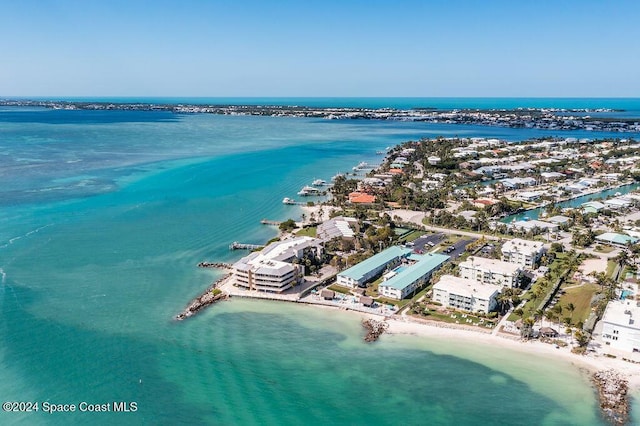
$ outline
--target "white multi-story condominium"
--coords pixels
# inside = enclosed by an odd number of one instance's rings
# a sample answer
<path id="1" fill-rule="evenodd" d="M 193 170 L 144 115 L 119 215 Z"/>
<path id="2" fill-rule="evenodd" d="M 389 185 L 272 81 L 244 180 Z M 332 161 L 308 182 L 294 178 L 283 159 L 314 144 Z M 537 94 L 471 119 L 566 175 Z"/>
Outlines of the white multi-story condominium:
<path id="1" fill-rule="evenodd" d="M 510 288 L 517 287 L 519 284 L 522 268 L 519 264 L 511 263 L 495 259 L 472 256 L 465 261 L 459 264 L 460 277 L 485 284 L 492 284 Z"/>
<path id="2" fill-rule="evenodd" d="M 499 295 L 501 287 L 493 284 L 483 284 L 473 280 L 457 277 L 450 275 L 442 275 L 440 279 L 433 287 L 433 300 L 440 303 L 445 307 L 459 309 L 472 312 L 480 312 L 487 313 L 495 309 L 497 302 L 497 296 Z"/>
<path id="3" fill-rule="evenodd" d="M 544 243 L 537 241 L 533 241 L 516 238 L 508 241 L 502 246 L 502 260 L 507 262 L 514 263 L 526 268 L 535 268 L 540 258 L 544 252 Z"/>
<path id="4" fill-rule="evenodd" d="M 277 293 L 284 291 L 293 286 L 302 277 L 302 266 L 291 263 L 294 259 L 301 259 L 307 251 L 311 251 L 314 256 L 320 256 L 322 252 L 321 240 L 309 237 L 299 237 L 291 239 L 272 243 L 260 251 L 252 253 L 236 262 L 233 266 L 233 275 L 235 285 L 246 289 Z"/>
<path id="5" fill-rule="evenodd" d="M 602 318 L 602 339 L 605 346 L 618 350 L 628 352 L 640 352 L 640 307 L 636 301 L 612 301 L 608 303 Z"/>

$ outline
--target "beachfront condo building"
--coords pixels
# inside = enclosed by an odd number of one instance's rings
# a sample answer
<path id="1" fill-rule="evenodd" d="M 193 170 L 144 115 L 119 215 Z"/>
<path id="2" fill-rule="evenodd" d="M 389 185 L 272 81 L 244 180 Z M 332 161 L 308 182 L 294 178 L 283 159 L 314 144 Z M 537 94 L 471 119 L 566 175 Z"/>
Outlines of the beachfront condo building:
<path id="1" fill-rule="evenodd" d="M 384 281 L 379 284 L 378 289 L 378 293 L 382 296 L 397 300 L 403 299 L 423 286 L 440 266 L 449 259 L 449 256 L 436 253 L 421 255 L 411 253 L 406 260 L 408 261 L 397 268 L 384 275 Z"/>
<path id="2" fill-rule="evenodd" d="M 602 339 L 605 349 L 609 347 L 618 350 L 626 352 L 640 352 L 640 307 L 636 301 L 630 300 L 623 300 L 621 301 L 612 301 L 608 303 L 602 318 Z"/>
<path id="3" fill-rule="evenodd" d="M 516 263 L 511 263 L 504 261 L 474 256 L 471 256 L 465 261 L 459 264 L 460 277 L 485 284 L 492 284 L 511 288 L 518 287 L 520 282 L 520 277 L 523 271 L 522 266 Z"/>
<path id="4" fill-rule="evenodd" d="M 365 286 L 367 282 L 378 276 L 387 269 L 392 269 L 401 263 L 401 260 L 410 254 L 413 250 L 398 246 L 392 246 L 377 254 L 341 272 L 337 276 L 337 284 L 347 287 L 352 288 Z"/>
<path id="5" fill-rule="evenodd" d="M 432 300 L 440 303 L 446 307 L 472 312 L 479 312 L 488 313 L 496 308 L 497 304 L 497 298 L 501 290 L 501 286 L 490 284 L 483 284 L 474 280 L 458 277 L 451 275 L 442 275 L 440 279 L 433 287 L 433 291 Z"/>
<path id="6" fill-rule="evenodd" d="M 281 293 L 299 282 L 303 274 L 302 266 L 292 263 L 296 259 L 301 259 L 305 254 L 310 252 L 316 257 L 321 255 L 323 249 L 321 240 L 310 237 L 299 237 L 272 243 L 260 251 L 252 253 L 236 262 L 233 266 L 234 285 L 245 289 L 276 293 Z"/>
<path id="7" fill-rule="evenodd" d="M 508 241 L 502 246 L 502 259 L 503 261 L 517 264 L 525 268 L 529 268 L 534 269 L 545 250 L 543 242 L 527 240 L 516 238 Z"/>

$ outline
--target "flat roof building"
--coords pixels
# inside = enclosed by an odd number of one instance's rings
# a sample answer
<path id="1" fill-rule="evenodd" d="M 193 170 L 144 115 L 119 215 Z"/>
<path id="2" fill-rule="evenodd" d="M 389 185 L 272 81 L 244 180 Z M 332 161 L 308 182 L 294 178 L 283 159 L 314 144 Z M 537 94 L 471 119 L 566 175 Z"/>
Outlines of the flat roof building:
<path id="1" fill-rule="evenodd" d="M 431 253 L 423 255 L 412 254 L 410 259 L 418 259 L 414 263 L 400 266 L 398 271 L 392 276 L 379 284 L 378 289 L 379 294 L 394 299 L 399 300 L 403 299 L 426 283 L 434 271 L 438 269 L 441 265 L 449 259 L 449 256 L 444 255 L 437 253 Z"/>
<path id="2" fill-rule="evenodd" d="M 413 250 L 398 246 L 392 246 L 377 254 L 341 272 L 337 276 L 337 284 L 352 288 L 365 285 L 369 281 L 384 271 L 386 268 L 395 266 L 399 264 L 402 258 L 407 257 Z"/>
<path id="3" fill-rule="evenodd" d="M 637 302 L 624 300 L 622 301 L 611 301 L 608 303 L 602 318 L 602 340 L 605 345 L 615 349 L 627 352 L 640 352 L 640 308 Z"/>
<path id="4" fill-rule="evenodd" d="M 544 251 L 544 246 L 543 242 L 526 240 L 518 238 L 515 238 L 504 243 L 501 250 L 502 252 L 502 260 L 508 262 L 518 264 L 526 268 L 535 268 L 539 259 Z"/>
<path id="5" fill-rule="evenodd" d="M 490 284 L 483 284 L 476 281 L 444 274 L 440 279 L 433 287 L 433 294 L 432 299 L 449 308 L 459 309 L 472 312 L 480 312 L 487 313 L 495 309 L 497 302 L 497 297 L 500 292 L 501 287 Z"/>
<path id="6" fill-rule="evenodd" d="M 518 287 L 520 280 L 520 276 L 522 272 L 522 266 L 516 263 L 512 263 L 495 259 L 472 256 L 459 264 L 460 276 L 463 278 L 473 280 L 480 283 L 497 285 L 511 288 Z"/>
<path id="7" fill-rule="evenodd" d="M 290 263 L 293 259 L 303 257 L 305 250 L 312 250 L 318 257 L 322 251 L 321 240 L 305 236 L 272 243 L 260 251 L 252 253 L 236 262 L 233 266 L 234 283 L 239 287 L 254 290 L 277 293 L 287 290 L 297 283 L 301 275 L 301 266 Z"/>
<path id="8" fill-rule="evenodd" d="M 638 239 L 629 235 L 610 232 L 606 232 L 596 236 L 595 239 L 599 242 L 619 247 L 626 247 L 630 243 L 632 244 L 638 241 Z"/>

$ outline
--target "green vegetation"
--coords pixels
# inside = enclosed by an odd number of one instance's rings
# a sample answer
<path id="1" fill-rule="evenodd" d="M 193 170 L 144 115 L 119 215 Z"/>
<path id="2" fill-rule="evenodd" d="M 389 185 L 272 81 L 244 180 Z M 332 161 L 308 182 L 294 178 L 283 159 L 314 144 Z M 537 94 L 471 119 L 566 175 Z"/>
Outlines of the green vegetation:
<path id="1" fill-rule="evenodd" d="M 593 295 L 597 293 L 600 288 L 594 284 L 585 284 L 578 287 L 574 287 L 566 290 L 564 295 L 561 296 L 556 306 L 560 306 L 562 311 L 558 312 L 558 318 L 570 318 L 570 324 L 575 326 L 586 321 L 591 312 L 591 302 Z"/>
<path id="2" fill-rule="evenodd" d="M 339 293 L 346 294 L 350 294 L 351 290 L 350 288 L 344 287 L 337 284 L 333 284 L 327 288 L 329 289 Z"/>
<path id="3" fill-rule="evenodd" d="M 296 224 L 294 220 L 292 219 L 288 219 L 288 220 L 281 222 L 279 226 L 279 230 L 285 232 L 289 232 L 296 228 Z"/>
<path id="4" fill-rule="evenodd" d="M 300 230 L 296 233 L 296 236 L 305 236 L 314 237 L 314 239 L 317 235 L 317 227 L 315 226 L 307 226 Z"/>
<path id="5" fill-rule="evenodd" d="M 610 260 L 607 262 L 606 275 L 606 276 L 611 277 L 612 277 L 614 272 L 617 265 L 616 261 Z"/>
<path id="6" fill-rule="evenodd" d="M 214 288 L 213 290 L 212 288 L 212 293 L 215 297 L 216 296 L 222 293 L 222 292 L 223 291 L 218 288 Z"/>

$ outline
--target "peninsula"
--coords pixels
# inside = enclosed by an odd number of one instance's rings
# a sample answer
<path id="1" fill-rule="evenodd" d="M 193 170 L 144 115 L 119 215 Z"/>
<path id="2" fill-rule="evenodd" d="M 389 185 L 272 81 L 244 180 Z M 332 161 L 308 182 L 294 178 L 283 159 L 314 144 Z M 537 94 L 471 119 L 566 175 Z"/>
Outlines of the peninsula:
<path id="1" fill-rule="evenodd" d="M 360 312 L 378 322 L 366 321 L 367 340 L 376 340 L 383 331 L 419 334 L 424 326 L 484 336 L 493 342 L 532 341 L 559 356 L 566 356 L 596 372 L 612 368 L 625 373 L 631 387 L 640 387 L 639 327 L 634 318 L 640 315 L 639 261 L 640 247 L 640 194 L 634 191 L 640 186 L 640 143 L 633 139 L 602 139 L 547 138 L 510 143 L 486 138 L 438 138 L 410 141 L 388 150 L 381 164 L 371 168 L 361 163 L 354 169 L 367 171 L 365 175 L 341 173 L 333 177 L 327 195 L 314 194 L 302 210 L 301 219 L 279 222 L 281 237 L 231 265 L 231 275 L 214 286 L 217 294 L 322 305 Z M 601 387 L 602 405 L 616 424 L 624 424 L 628 415 L 627 382 L 618 380 L 618 375 L 601 373 L 593 381 Z"/>

